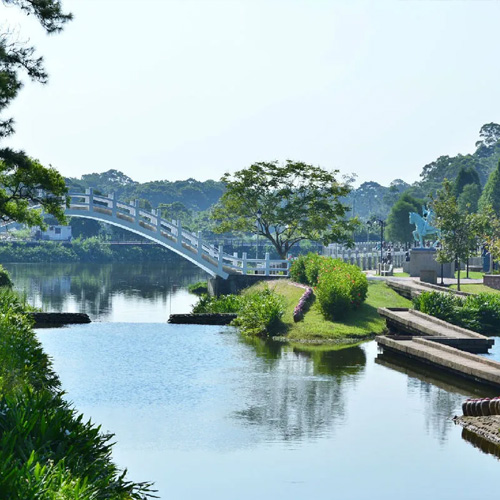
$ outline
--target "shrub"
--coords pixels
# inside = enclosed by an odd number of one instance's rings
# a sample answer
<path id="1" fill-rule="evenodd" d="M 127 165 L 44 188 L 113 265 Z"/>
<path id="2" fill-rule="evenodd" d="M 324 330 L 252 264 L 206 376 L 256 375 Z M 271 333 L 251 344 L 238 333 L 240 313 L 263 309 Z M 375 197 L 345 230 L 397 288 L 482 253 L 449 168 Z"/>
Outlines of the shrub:
<path id="1" fill-rule="evenodd" d="M 304 255 L 300 255 L 292 262 L 289 273 L 291 280 L 298 283 L 304 284 L 308 284 L 305 269 L 305 265 L 307 261 L 308 257 Z"/>
<path id="2" fill-rule="evenodd" d="M 463 300 L 457 296 L 450 293 L 434 292 L 423 292 L 414 298 L 413 302 L 415 309 L 443 320 L 451 323 L 458 324 L 458 313 L 457 308 L 462 306 Z"/>
<path id="3" fill-rule="evenodd" d="M 281 319 L 285 310 L 283 298 L 279 295 L 265 287 L 264 291 L 255 292 L 242 296 L 243 299 L 237 317 L 232 323 L 239 326 L 243 334 L 247 335 L 266 336 L 271 336 L 277 333 L 280 329 L 282 325 Z"/>
<path id="4" fill-rule="evenodd" d="M 469 324 L 466 318 L 461 318 L 464 325 L 468 324 L 467 328 L 473 329 L 482 333 L 494 334 L 499 332 L 500 328 L 500 297 L 498 294 L 486 293 L 482 293 L 475 295 L 471 295 L 466 298 L 464 302 L 463 309 L 468 312 Z"/>
<path id="5" fill-rule="evenodd" d="M 327 257 L 321 256 L 313 253 L 309 253 L 306 257 L 305 268 L 305 273 L 307 282 L 305 284 L 312 286 L 316 286 L 321 267 L 327 260 L 331 260 Z"/>
<path id="6" fill-rule="evenodd" d="M 338 259 L 331 259 L 325 258 L 319 270 L 319 274 L 316 293 L 321 310 L 325 318 L 332 320 L 337 320 L 343 318 L 350 311 L 360 306 L 362 302 L 366 299 L 368 288 L 368 281 L 361 269 L 354 265 L 345 263 Z"/>
<path id="7" fill-rule="evenodd" d="M 208 293 L 208 289 L 207 282 L 205 281 L 199 281 L 199 282 L 192 284 L 191 283 L 188 287 L 188 291 L 193 294 L 198 295 L 206 294 Z"/>
<path id="8" fill-rule="evenodd" d="M 201 295 L 197 302 L 193 308 L 192 312 L 196 314 L 219 313 L 235 313 L 239 311 L 243 297 L 238 295 L 222 295 L 218 297 L 213 297 L 205 293 Z"/>
<path id="9" fill-rule="evenodd" d="M 0 287 L 6 287 L 11 288 L 13 285 L 9 274 L 0 264 Z"/>
<path id="10" fill-rule="evenodd" d="M 496 294 L 482 293 L 480 294 L 467 296 L 465 299 L 455 295 L 436 292 L 423 292 L 413 300 L 415 308 L 420 311 L 456 325 L 482 333 L 490 334 L 497 333 L 500 328 L 500 296 Z"/>

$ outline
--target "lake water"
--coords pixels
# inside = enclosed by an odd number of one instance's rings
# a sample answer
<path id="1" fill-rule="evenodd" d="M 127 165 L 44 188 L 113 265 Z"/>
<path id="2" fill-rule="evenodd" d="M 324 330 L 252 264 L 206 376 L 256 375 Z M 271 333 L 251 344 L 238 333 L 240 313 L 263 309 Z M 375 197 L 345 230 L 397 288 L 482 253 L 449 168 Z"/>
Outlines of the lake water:
<path id="1" fill-rule="evenodd" d="M 187 283 L 204 277 L 194 269 L 141 264 L 137 266 L 43 266 L 7 266 L 17 286 L 26 288 L 28 296 L 49 310 L 88 311 L 98 322 L 73 327 L 37 331 L 46 351 L 51 355 L 67 395 L 79 411 L 117 436 L 113 459 L 122 467 L 128 467 L 131 480 L 153 480 L 162 499 L 185 500 L 204 498 L 216 500 L 339 498 L 357 500 L 393 499 L 470 500 L 497 493 L 494 481 L 500 466 L 497 458 L 480 450 L 462 437 L 462 428 L 453 423 L 453 416 L 461 413 L 461 403 L 466 397 L 491 395 L 486 391 L 379 353 L 374 342 L 344 349 L 308 352 L 302 348 L 242 339 L 234 328 L 223 327 L 165 324 L 169 312 L 186 312 L 194 299 L 184 290 Z"/>

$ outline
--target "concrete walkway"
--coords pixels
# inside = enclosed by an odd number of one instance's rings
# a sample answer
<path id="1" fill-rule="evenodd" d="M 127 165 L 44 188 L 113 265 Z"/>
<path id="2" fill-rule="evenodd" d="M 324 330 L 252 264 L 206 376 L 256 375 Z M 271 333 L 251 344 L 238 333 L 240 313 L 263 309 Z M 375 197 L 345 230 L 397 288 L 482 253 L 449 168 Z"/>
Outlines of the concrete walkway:
<path id="1" fill-rule="evenodd" d="M 465 352 L 455 348 L 437 343 L 433 341 L 422 338 L 415 338 L 404 340 L 398 340 L 385 336 L 381 336 L 376 338 L 377 343 L 386 349 L 397 353 L 462 376 L 469 379 L 496 387 L 500 387 L 500 363 L 488 359 L 477 355 Z"/>

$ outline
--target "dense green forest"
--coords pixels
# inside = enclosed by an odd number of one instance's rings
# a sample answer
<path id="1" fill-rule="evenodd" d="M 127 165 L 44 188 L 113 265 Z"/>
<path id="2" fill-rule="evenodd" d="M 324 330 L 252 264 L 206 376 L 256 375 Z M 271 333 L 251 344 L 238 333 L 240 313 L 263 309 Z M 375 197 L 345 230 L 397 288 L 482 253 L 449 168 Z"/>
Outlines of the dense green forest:
<path id="1" fill-rule="evenodd" d="M 463 205 L 469 203 L 475 204 L 492 171 L 496 168 L 500 158 L 500 124 L 490 123 L 482 126 L 479 132 L 479 139 L 475 144 L 475 151 L 470 154 L 444 155 L 422 167 L 419 181 L 410 184 L 401 179 L 396 179 L 387 186 L 383 186 L 375 181 L 364 182 L 356 188 L 343 200 L 351 209 L 351 214 L 358 217 L 363 221 L 379 218 L 386 220 L 395 205 L 405 193 L 405 203 L 413 200 L 414 209 L 440 188 L 445 177 L 453 182 L 459 176 L 473 176 L 472 180 L 459 180 L 466 188 L 463 195 Z M 118 198 L 124 201 L 138 200 L 144 208 L 159 208 L 165 217 L 173 219 L 180 219 L 184 226 L 194 231 L 203 231 L 206 236 L 210 236 L 210 227 L 209 210 L 219 199 L 224 192 L 224 183 L 215 180 L 199 181 L 191 178 L 183 181 L 170 181 L 166 180 L 141 183 L 137 182 L 118 170 L 110 170 L 103 173 L 94 173 L 82 175 L 81 179 L 65 178 L 70 191 L 79 192 L 92 187 L 97 193 L 107 194 L 114 192 Z M 354 183 L 356 175 L 346 176 L 344 181 Z M 401 210 L 403 220 L 407 215 L 406 204 Z M 358 232 L 360 236 L 366 228 L 361 227 Z M 478 182 L 477 186 L 467 186 L 468 182 L 473 184 Z M 460 186 L 458 195 L 462 193 L 464 186 Z M 405 167 L 403 160 L 401 167 L 403 172 Z M 89 236 L 97 233 L 92 230 Z"/>
<path id="2" fill-rule="evenodd" d="M 494 170 L 500 158 L 500 125 L 493 123 L 482 125 L 479 134 L 479 140 L 475 143 L 476 149 L 472 154 L 443 155 L 422 168 L 419 181 L 410 184 L 401 179 L 396 179 L 387 186 L 383 186 L 375 181 L 364 182 L 352 191 L 345 201 L 361 219 L 368 219 L 372 216 L 385 218 L 394 204 L 404 192 L 409 192 L 412 196 L 424 199 L 439 188 L 445 178 L 453 181 L 462 168 L 471 168 L 477 171 L 481 185 L 484 186 L 490 173 Z M 204 211 L 217 202 L 224 191 L 224 184 L 215 180 L 199 181 L 191 178 L 183 181 L 153 181 L 140 184 L 118 170 L 110 170 L 103 173 L 84 174 L 80 179 L 65 178 L 70 191 L 81 191 L 91 187 L 96 191 L 107 194 L 113 192 L 124 201 L 139 199 L 147 206 L 154 208 L 161 206 L 169 206 L 177 211 L 189 213 Z M 404 172 L 404 159 L 401 166 Z"/>

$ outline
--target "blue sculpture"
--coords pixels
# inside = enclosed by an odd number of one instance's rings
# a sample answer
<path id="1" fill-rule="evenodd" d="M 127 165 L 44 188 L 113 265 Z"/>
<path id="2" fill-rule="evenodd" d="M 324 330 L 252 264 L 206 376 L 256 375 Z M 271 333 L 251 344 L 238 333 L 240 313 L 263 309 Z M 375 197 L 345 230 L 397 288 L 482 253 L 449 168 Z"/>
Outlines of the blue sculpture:
<path id="1" fill-rule="evenodd" d="M 412 233 L 415 240 L 420 242 L 420 248 L 424 248 L 424 238 L 430 235 L 435 235 L 435 241 L 431 245 L 431 247 L 435 247 L 441 236 L 440 230 L 432 225 L 434 214 L 431 208 L 427 208 L 422 206 L 423 217 L 415 212 L 409 212 L 409 220 L 410 224 L 415 224 L 416 228 Z"/>

